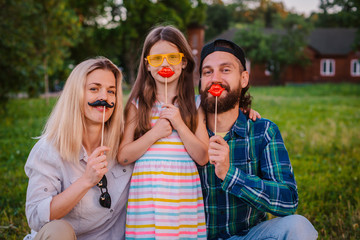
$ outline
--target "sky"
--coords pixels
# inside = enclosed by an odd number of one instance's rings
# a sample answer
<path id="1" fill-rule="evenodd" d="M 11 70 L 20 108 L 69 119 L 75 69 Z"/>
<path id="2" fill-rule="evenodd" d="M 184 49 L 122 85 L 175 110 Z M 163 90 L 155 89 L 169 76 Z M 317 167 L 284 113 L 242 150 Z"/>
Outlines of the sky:
<path id="1" fill-rule="evenodd" d="M 272 0 L 275 2 L 280 2 L 282 1 L 284 3 L 285 9 L 289 10 L 293 10 L 297 13 L 301 13 L 305 15 L 305 16 L 309 16 L 312 11 L 316 11 L 317 12 L 319 10 L 320 0 Z"/>

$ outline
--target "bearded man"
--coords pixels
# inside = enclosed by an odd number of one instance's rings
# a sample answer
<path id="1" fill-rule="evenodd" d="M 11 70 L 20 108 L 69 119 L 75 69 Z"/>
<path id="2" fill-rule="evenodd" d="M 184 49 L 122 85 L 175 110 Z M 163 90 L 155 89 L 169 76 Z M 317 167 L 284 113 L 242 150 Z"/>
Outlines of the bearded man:
<path id="1" fill-rule="evenodd" d="M 210 138 L 209 151 L 209 164 L 199 167 L 205 207 L 208 239 L 316 239 L 318 234 L 312 225 L 304 216 L 294 215 L 298 205 L 298 193 L 293 171 L 285 146 L 278 127 L 271 121 L 263 118 L 253 121 L 241 111 L 250 109 L 251 97 L 247 92 L 249 88 L 249 74 L 246 70 L 246 62 L 243 50 L 233 42 L 222 39 L 218 39 L 204 46 L 201 53 L 200 73 L 201 77 L 200 87 L 201 105 L 206 112 L 208 133 Z M 215 98 L 208 91 L 213 84 L 218 84 L 225 89 L 218 98 L 217 105 L 217 116 L 215 120 Z M 267 221 L 269 213 L 277 217 Z M 217 128 L 217 136 L 213 133 L 216 120 Z"/>

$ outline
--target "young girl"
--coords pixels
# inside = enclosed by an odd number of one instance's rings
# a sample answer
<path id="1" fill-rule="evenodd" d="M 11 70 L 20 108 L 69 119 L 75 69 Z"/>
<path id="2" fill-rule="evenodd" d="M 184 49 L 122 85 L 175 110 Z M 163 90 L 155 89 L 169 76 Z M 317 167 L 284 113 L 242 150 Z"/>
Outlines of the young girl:
<path id="1" fill-rule="evenodd" d="M 125 109 L 126 127 L 118 155 L 118 160 L 123 166 L 136 161 L 132 177 L 128 202 L 126 225 L 126 238 L 167 239 L 206 239 L 206 231 L 203 201 L 199 176 L 195 162 L 199 165 L 205 165 L 208 161 L 208 137 L 205 125 L 205 117 L 201 109 L 197 109 L 195 102 L 193 75 L 194 63 L 190 48 L 183 34 L 177 29 L 170 26 L 154 28 L 146 38 L 143 49 L 137 78 Z"/>

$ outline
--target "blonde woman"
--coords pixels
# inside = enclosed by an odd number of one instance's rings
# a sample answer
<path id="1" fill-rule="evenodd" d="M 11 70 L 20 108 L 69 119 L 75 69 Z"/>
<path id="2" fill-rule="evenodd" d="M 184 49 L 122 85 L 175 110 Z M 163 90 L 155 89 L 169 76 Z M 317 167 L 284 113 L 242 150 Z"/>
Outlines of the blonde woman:
<path id="1" fill-rule="evenodd" d="M 29 179 L 26 203 L 26 214 L 29 225 L 33 231 L 31 235 L 38 239 L 124 239 L 126 206 L 130 179 L 133 165 L 121 166 L 116 161 L 120 139 L 123 133 L 122 92 L 121 86 L 122 76 L 118 68 L 108 59 L 101 57 L 87 60 L 76 66 L 68 78 L 63 91 L 47 122 L 42 135 L 31 151 L 25 166 L 25 171 Z M 105 110 L 104 134 L 102 130 L 103 114 Z"/>

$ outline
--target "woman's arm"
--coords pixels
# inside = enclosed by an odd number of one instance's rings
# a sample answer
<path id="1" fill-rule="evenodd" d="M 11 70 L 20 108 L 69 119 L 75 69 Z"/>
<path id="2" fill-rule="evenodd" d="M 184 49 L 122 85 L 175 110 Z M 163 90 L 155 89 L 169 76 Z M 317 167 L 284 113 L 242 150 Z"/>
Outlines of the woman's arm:
<path id="1" fill-rule="evenodd" d="M 77 178 L 69 172 L 65 173 L 66 169 L 64 160 L 62 159 L 57 150 L 44 139 L 40 139 L 38 143 L 33 148 L 29 156 L 25 166 L 25 172 L 29 179 L 28 184 L 26 200 L 26 215 L 30 228 L 39 231 L 42 226 L 51 220 L 60 218 L 68 214 L 82 198 L 88 190 L 98 182 L 107 171 L 107 164 L 105 155 L 98 158 L 93 156 L 98 156 L 100 152 L 107 151 L 110 149 L 106 147 L 99 148 L 89 157 L 86 171 L 83 176 L 73 183 L 71 178 Z M 64 186 L 69 186 L 64 190 Z M 92 174 L 95 173 L 96 177 Z M 93 177 L 91 181 L 89 179 Z M 97 169 L 104 168 L 101 170 Z"/>
<path id="2" fill-rule="evenodd" d="M 108 170 L 107 167 L 106 155 L 103 152 L 111 150 L 107 147 L 103 146 L 95 149 L 93 153 L 88 157 L 85 173 L 77 180 L 62 192 L 55 196 L 53 198 L 50 204 L 50 220 L 59 219 L 67 215 L 84 196 L 91 188 L 97 184 Z"/>
<path id="3" fill-rule="evenodd" d="M 117 157 L 118 161 L 121 165 L 127 165 L 134 162 L 142 156 L 152 144 L 156 142 L 158 139 L 169 136 L 171 134 L 172 130 L 170 123 L 165 119 L 159 119 L 153 127 L 141 137 L 134 141 L 134 135 L 136 127 L 137 115 L 137 109 L 133 104 L 130 108 L 129 113 L 127 117 L 125 125 L 125 129 L 122 141 L 120 145 Z"/>

